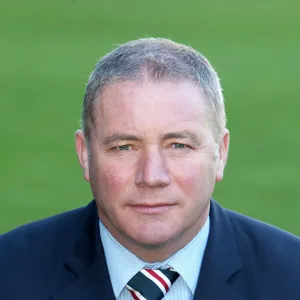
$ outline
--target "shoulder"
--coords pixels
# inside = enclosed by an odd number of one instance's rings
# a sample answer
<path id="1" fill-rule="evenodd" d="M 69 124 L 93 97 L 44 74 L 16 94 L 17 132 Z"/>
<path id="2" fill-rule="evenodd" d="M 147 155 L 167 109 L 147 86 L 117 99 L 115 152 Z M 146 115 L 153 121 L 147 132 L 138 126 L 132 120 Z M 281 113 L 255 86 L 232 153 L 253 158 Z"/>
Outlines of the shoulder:
<path id="1" fill-rule="evenodd" d="M 21 295 L 26 299 L 38 299 L 40 296 L 32 296 L 52 293 L 53 288 L 65 281 L 63 277 L 65 266 L 64 262 L 73 236 L 85 210 L 84 208 L 79 208 L 74 210 L 62 213 L 48 218 L 24 225 L 0 236 L 0 295 L 6 299 L 20 299 Z M 54 277 L 59 283 L 54 283 Z"/>
<path id="2" fill-rule="evenodd" d="M 74 273 L 68 271 L 65 262 L 70 252 L 70 245 L 81 232 L 88 238 L 97 217 L 97 211 L 95 202 L 93 200 L 90 204 L 84 207 L 65 212 L 57 215 L 22 226 L 0 236 L 0 295 L 6 299 L 20 299 L 21 296 L 25 299 L 40 299 L 41 295 L 52 294 L 63 285 L 73 280 Z"/>
<path id="3" fill-rule="evenodd" d="M 79 208 L 65 212 L 43 219 L 26 224 L 16 228 L 4 234 L 0 235 L 0 250 L 6 242 L 10 243 L 11 242 L 17 240 L 21 242 L 33 242 L 35 238 L 41 237 L 46 238 L 46 234 L 59 234 L 63 229 L 63 231 L 73 228 L 74 230 L 74 223 L 79 216 L 82 212 L 84 208 Z"/>
<path id="4" fill-rule="evenodd" d="M 274 250 L 282 251 L 290 248 L 292 249 L 300 247 L 300 238 L 292 234 L 277 227 L 244 215 L 238 213 L 230 210 L 226 210 L 232 222 L 234 229 L 239 236 L 247 238 L 252 241 L 253 246 L 262 244 L 267 245 L 272 245 Z M 282 242 L 285 242 L 284 246 Z"/>
<path id="5" fill-rule="evenodd" d="M 19 266 L 31 263 L 31 262 L 45 259 L 47 262 L 53 254 L 58 255 L 59 252 L 63 252 L 63 249 L 67 249 L 78 221 L 84 210 L 84 208 L 79 208 L 24 225 L 17 228 L 0 236 L 0 268 L 5 269 L 5 267 L 13 269 L 14 265 Z"/>
<path id="6" fill-rule="evenodd" d="M 300 240 L 297 236 L 271 225 L 229 210 L 226 210 L 231 220 L 234 234 L 238 249 L 243 261 L 249 268 L 259 270 L 272 278 L 277 274 L 281 276 L 285 273 L 285 276 L 291 276 L 295 274 L 300 274 Z"/>

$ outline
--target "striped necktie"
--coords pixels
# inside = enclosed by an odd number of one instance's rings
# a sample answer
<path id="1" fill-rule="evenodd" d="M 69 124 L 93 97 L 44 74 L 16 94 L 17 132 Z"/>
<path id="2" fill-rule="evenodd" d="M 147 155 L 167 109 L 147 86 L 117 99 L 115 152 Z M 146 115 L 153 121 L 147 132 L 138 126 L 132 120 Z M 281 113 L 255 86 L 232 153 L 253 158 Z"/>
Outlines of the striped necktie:
<path id="1" fill-rule="evenodd" d="M 138 300 L 161 300 L 167 293 L 170 290 L 171 286 L 179 276 L 177 272 L 172 269 L 164 269 L 166 270 L 158 269 L 142 269 L 129 281 L 126 287 L 132 295 L 133 299 Z"/>

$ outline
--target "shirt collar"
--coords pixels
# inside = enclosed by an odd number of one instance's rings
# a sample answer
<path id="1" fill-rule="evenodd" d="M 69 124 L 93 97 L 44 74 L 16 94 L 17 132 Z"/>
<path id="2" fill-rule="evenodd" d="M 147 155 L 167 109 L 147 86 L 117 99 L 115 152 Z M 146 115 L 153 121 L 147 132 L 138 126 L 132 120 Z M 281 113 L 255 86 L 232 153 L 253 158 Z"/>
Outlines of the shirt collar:
<path id="1" fill-rule="evenodd" d="M 183 248 L 178 251 L 169 258 L 163 262 L 151 263 L 144 262 L 119 243 L 110 233 L 99 219 L 100 234 L 106 258 L 108 268 L 114 292 L 116 298 L 118 298 L 125 286 L 132 277 L 143 268 L 150 268 L 154 269 L 159 268 L 165 268 L 172 267 L 179 273 L 190 289 L 193 295 L 194 294 L 197 284 L 203 257 L 209 235 L 210 221 L 208 217 L 206 222 L 194 239 Z"/>

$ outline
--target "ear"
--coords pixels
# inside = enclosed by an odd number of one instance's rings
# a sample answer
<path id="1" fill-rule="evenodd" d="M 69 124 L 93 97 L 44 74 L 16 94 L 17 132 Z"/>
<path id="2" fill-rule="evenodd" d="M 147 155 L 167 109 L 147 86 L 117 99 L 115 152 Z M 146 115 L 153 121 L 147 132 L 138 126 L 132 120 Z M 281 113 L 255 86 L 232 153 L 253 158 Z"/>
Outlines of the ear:
<path id="1" fill-rule="evenodd" d="M 229 133 L 228 129 L 225 129 L 223 135 L 223 136 L 219 145 L 219 160 L 217 170 L 216 178 L 216 182 L 218 182 L 222 180 L 223 178 L 224 171 L 228 156 L 229 146 Z"/>
<path id="2" fill-rule="evenodd" d="M 90 181 L 89 170 L 89 161 L 87 145 L 86 144 L 84 135 L 82 130 L 78 130 L 75 134 L 76 145 L 76 149 L 79 161 L 84 173 L 84 178 L 86 181 Z"/>

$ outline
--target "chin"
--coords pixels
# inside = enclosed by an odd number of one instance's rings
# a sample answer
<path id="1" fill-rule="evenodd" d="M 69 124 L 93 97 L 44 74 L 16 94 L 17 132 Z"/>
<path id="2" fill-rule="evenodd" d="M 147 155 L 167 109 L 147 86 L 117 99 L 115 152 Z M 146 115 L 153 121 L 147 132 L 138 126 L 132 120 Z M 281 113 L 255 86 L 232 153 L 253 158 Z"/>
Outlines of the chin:
<path id="1" fill-rule="evenodd" d="M 155 223 L 155 227 L 153 223 L 150 227 L 150 225 L 143 226 L 136 231 L 135 232 L 132 237 L 138 244 L 141 244 L 153 247 L 158 247 L 167 243 L 173 238 L 178 235 L 177 234 L 176 230 L 169 225 L 169 226 L 163 224 L 163 226 L 156 224 Z"/>

